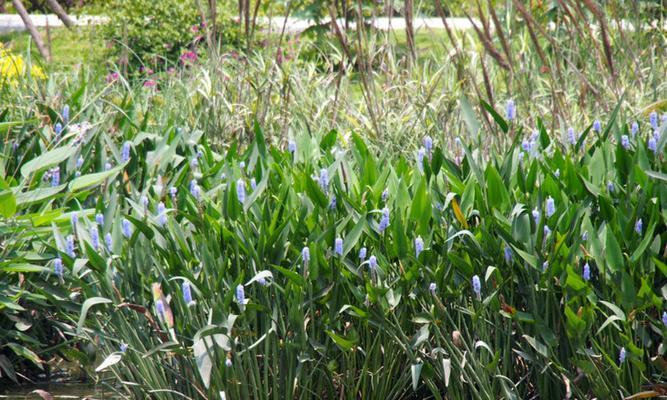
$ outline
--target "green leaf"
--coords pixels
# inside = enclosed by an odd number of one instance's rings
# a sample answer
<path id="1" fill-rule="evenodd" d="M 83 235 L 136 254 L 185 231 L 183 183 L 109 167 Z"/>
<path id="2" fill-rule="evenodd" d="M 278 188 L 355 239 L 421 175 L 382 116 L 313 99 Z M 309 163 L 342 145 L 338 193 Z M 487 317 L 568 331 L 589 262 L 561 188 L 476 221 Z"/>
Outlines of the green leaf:
<path id="1" fill-rule="evenodd" d="M 77 148 L 72 146 L 64 146 L 47 152 L 33 159 L 25 164 L 21 168 L 21 174 L 24 178 L 36 171 L 43 170 L 58 164 L 71 156 L 76 152 Z"/>
<path id="2" fill-rule="evenodd" d="M 318 184 L 310 177 L 304 174 L 301 178 L 305 180 L 306 185 L 305 189 L 307 194 L 311 199 L 317 205 L 321 208 L 326 208 L 328 204 L 328 201 L 324 193 L 320 188 Z"/>
<path id="3" fill-rule="evenodd" d="M 621 309 L 616 305 L 612 303 L 606 301 L 600 300 L 600 303 L 604 305 L 612 311 L 619 320 L 624 321 L 626 320 L 626 316 L 622 309 Z"/>
<path id="4" fill-rule="evenodd" d="M 650 177 L 654 178 L 655 179 L 661 180 L 665 182 L 667 182 L 667 174 L 660 172 L 649 170 L 645 170 L 644 172 Z M 667 135 L 665 136 L 666 138 L 667 136 Z"/>
<path id="5" fill-rule="evenodd" d="M 263 159 L 265 159 L 267 154 L 265 137 L 257 119 L 255 117 L 254 122 L 254 135 L 255 133 L 254 141 L 257 147 L 258 152 Z"/>
<path id="6" fill-rule="evenodd" d="M 345 255 L 349 253 L 354 247 L 358 241 L 362 234 L 366 225 L 366 220 L 363 218 L 359 218 L 358 222 L 355 225 L 350 232 L 346 235 L 344 245 L 343 254 Z"/>
<path id="7" fill-rule="evenodd" d="M 430 199 L 427 190 L 426 181 L 425 179 L 421 179 L 420 183 L 414 195 L 410 211 L 410 221 L 417 223 L 419 233 L 423 235 L 428 235 L 429 223 L 432 213 Z"/>
<path id="8" fill-rule="evenodd" d="M 620 289 L 621 295 L 621 301 L 622 305 L 627 309 L 632 308 L 637 300 L 636 287 L 632 278 L 627 272 L 623 271 L 621 273 Z"/>
<path id="9" fill-rule="evenodd" d="M 16 203 L 18 207 L 25 206 L 35 203 L 43 201 L 52 197 L 61 192 L 68 184 L 63 184 L 55 187 L 39 188 L 31 191 L 25 192 L 20 192 L 16 194 Z"/>
<path id="10" fill-rule="evenodd" d="M 26 126 L 32 124 L 38 123 L 40 119 L 35 118 L 31 119 L 30 119 L 18 121 L 10 121 L 0 122 L 0 131 L 2 132 L 6 132 L 9 128 Z"/>
<path id="11" fill-rule="evenodd" d="M 408 251 L 408 241 L 404 229 L 402 219 L 400 214 L 398 214 L 390 226 L 392 230 L 393 238 L 394 250 L 399 258 L 402 258 L 406 256 Z"/>
<path id="12" fill-rule="evenodd" d="M 605 242 L 606 260 L 608 265 L 613 272 L 621 271 L 624 267 L 624 261 L 622 253 L 619 245 L 611 229 L 607 229 Z"/>
<path id="13" fill-rule="evenodd" d="M 484 108 L 491 114 L 493 118 L 500 127 L 504 133 L 507 133 L 509 128 L 508 124 L 496 110 L 489 104 L 483 100 L 480 100 L 480 102 L 483 108 Z"/>
<path id="14" fill-rule="evenodd" d="M 265 190 L 268 184 L 269 172 L 267 171 L 250 195 L 246 199 L 243 206 L 245 212 L 247 212 L 252 205 L 259 197 Z"/>
<path id="15" fill-rule="evenodd" d="M 466 97 L 462 95 L 460 98 L 460 103 L 462 115 L 470 136 L 471 137 L 475 137 L 477 134 L 481 126 L 476 117 L 473 109 L 470 103 Z"/>
<path id="16" fill-rule="evenodd" d="M 42 365 L 44 362 L 36 353 L 26 347 L 14 342 L 10 342 L 5 345 L 8 347 L 17 355 L 31 361 L 38 367 L 41 369 L 43 369 Z"/>
<path id="17" fill-rule="evenodd" d="M 19 272 L 23 273 L 36 272 L 41 272 L 48 271 L 48 268 L 38 265 L 27 263 L 18 263 L 14 264 L 8 264 L 10 265 L 0 267 L 0 270 L 8 272 Z"/>
<path id="18" fill-rule="evenodd" d="M 295 284 L 300 287 L 304 286 L 305 285 L 305 281 L 303 277 L 299 274 L 298 273 L 284 268 L 277 265 L 272 265 L 272 268 L 276 269 L 278 271 Z"/>
<path id="19" fill-rule="evenodd" d="M 214 335 L 203 337 L 196 341 L 193 346 L 193 354 L 195 358 L 199 374 L 205 387 L 209 389 L 210 383 L 210 379 L 212 368 L 212 364 L 211 353 L 213 352 L 214 340 L 215 336 L 225 336 L 221 334 Z"/>
<path id="20" fill-rule="evenodd" d="M 485 174 L 487 194 L 487 202 L 489 209 L 495 208 L 501 211 L 505 211 L 509 207 L 510 203 L 509 193 L 508 193 L 505 185 L 499 173 L 493 166 L 489 165 L 486 170 Z"/>
<path id="21" fill-rule="evenodd" d="M 342 336 L 338 335 L 330 330 L 324 332 L 333 340 L 336 345 L 344 351 L 349 351 L 356 345 L 356 341 L 348 339 Z"/>
<path id="22" fill-rule="evenodd" d="M 325 153 L 329 151 L 335 144 L 337 139 L 338 133 L 336 130 L 332 130 L 326 134 L 322 139 L 320 142 L 320 147 L 321 151 Z"/>
<path id="23" fill-rule="evenodd" d="M 108 179 L 112 179 L 116 175 L 124 169 L 126 164 L 121 164 L 107 171 L 84 175 L 77 178 L 72 181 L 69 185 L 69 190 L 72 192 L 76 192 L 82 189 L 90 188 L 98 185 Z"/>
<path id="24" fill-rule="evenodd" d="M 93 297 L 88 299 L 83 303 L 79 319 L 77 325 L 77 333 L 81 333 L 88 312 L 90 308 L 96 305 L 112 303 L 111 299 L 100 297 Z"/>
<path id="25" fill-rule="evenodd" d="M 521 258 L 525 261 L 532 267 L 535 269 L 538 269 L 538 262 L 537 257 L 522 250 L 513 245 L 510 246 L 518 253 Z"/>
<path id="26" fill-rule="evenodd" d="M 656 226 L 655 224 L 652 224 L 646 232 L 642 240 L 630 257 L 630 262 L 634 264 L 638 262 L 640 258 L 646 250 L 654 238 L 653 233 Z"/>
<path id="27" fill-rule="evenodd" d="M 533 337 L 527 335 L 523 335 L 523 337 L 530 345 L 534 349 L 541 355 L 546 358 L 550 357 L 549 356 L 548 353 L 548 349 L 546 345 L 541 342 Z"/>
<path id="28" fill-rule="evenodd" d="M 10 190 L 2 190 L 0 193 L 0 214 L 6 218 L 10 218 L 15 214 L 17 206 L 17 202 L 13 192 Z"/>
<path id="29" fill-rule="evenodd" d="M 577 292 L 581 291 L 587 287 L 587 285 L 580 275 L 573 270 L 569 265 L 567 268 L 567 276 L 565 286 Z"/>
<path id="30" fill-rule="evenodd" d="M 580 174 L 578 174 L 579 178 L 580 178 L 584 185 L 584 186 L 590 194 L 596 197 L 600 196 L 601 192 L 599 187 L 590 182 L 586 179 Z"/>

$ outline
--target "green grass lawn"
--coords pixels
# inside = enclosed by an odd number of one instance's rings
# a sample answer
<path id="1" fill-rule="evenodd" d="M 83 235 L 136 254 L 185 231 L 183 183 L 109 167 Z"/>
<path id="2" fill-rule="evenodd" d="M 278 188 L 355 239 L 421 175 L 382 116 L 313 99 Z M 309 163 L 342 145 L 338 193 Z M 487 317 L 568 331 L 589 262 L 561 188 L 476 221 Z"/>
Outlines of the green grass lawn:
<path id="1" fill-rule="evenodd" d="M 79 27 L 78 29 L 70 30 L 63 28 L 50 29 L 49 35 L 44 28 L 40 30 L 44 42 L 50 47 L 52 57 L 51 68 L 62 69 L 68 69 L 74 66 L 85 64 L 91 67 L 103 67 L 105 59 L 105 45 L 99 31 L 100 27 Z M 43 61 L 28 32 L 14 32 L 0 35 L 0 41 L 4 46 L 9 48 L 17 54 L 25 55 L 30 51 L 31 59 Z"/>
<path id="2" fill-rule="evenodd" d="M 64 28 L 52 28 L 47 36 L 47 29 L 39 29 L 43 39 L 51 49 L 52 59 L 51 68 L 66 69 L 76 65 L 85 64 L 92 67 L 102 67 L 107 60 L 106 47 L 100 31 L 101 27 L 89 26 L 71 30 Z M 446 40 L 444 30 L 422 30 L 416 33 L 415 40 L 419 56 L 430 55 L 444 55 L 443 40 Z M 11 49 L 16 53 L 24 55 L 29 51 L 33 59 L 42 59 L 28 32 L 13 32 L 0 35 L 0 42 L 5 46 Z M 390 44 L 394 45 L 396 52 L 402 54 L 408 51 L 405 31 L 401 30 L 387 33 Z M 378 34 L 378 41 L 384 41 Z"/>

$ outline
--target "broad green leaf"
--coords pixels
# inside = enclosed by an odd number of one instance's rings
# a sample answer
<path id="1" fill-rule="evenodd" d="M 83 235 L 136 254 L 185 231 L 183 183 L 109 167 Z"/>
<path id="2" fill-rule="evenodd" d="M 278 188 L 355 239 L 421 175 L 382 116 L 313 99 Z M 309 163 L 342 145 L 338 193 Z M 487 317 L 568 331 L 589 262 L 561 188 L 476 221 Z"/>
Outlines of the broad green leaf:
<path id="1" fill-rule="evenodd" d="M 536 256 L 528 253 L 520 249 L 513 245 L 510 246 L 519 254 L 519 256 L 533 268 L 538 270 L 538 261 Z"/>
<path id="2" fill-rule="evenodd" d="M 491 114 L 493 118 L 500 127 L 504 133 L 507 133 L 509 128 L 508 124 L 502 116 L 489 104 L 483 100 L 480 100 L 481 106 L 485 109 Z"/>
<path id="3" fill-rule="evenodd" d="M 418 233 L 422 235 L 428 235 L 429 224 L 432 214 L 431 202 L 427 190 L 427 184 L 425 179 L 422 179 L 414 195 L 410 210 L 410 222 L 416 223 L 418 228 Z"/>
<path id="4" fill-rule="evenodd" d="M 84 302 L 82 306 L 80 316 L 77 325 L 77 333 L 81 333 L 88 312 L 90 308 L 96 305 L 112 303 L 111 299 L 100 297 L 93 297 L 88 299 Z"/>
<path id="5" fill-rule="evenodd" d="M 296 272 L 292 271 L 276 265 L 274 265 L 271 267 L 275 269 L 278 271 L 299 287 L 301 287 L 305 284 L 305 280 L 301 275 Z"/>
<path id="6" fill-rule="evenodd" d="M 211 354 L 214 354 L 214 344 L 219 341 L 226 341 L 222 338 L 226 335 L 218 334 L 208 336 L 201 338 L 194 343 L 193 347 L 193 352 L 199 373 L 203 383 L 206 388 L 209 388 L 210 384 L 210 379 L 213 363 L 211 358 Z"/>
<path id="7" fill-rule="evenodd" d="M 635 249 L 630 258 L 630 262 L 633 264 L 637 263 L 648 247 L 653 240 L 655 235 L 653 235 L 656 225 L 652 224 L 649 228 L 644 235 L 642 240 L 638 246 Z"/>
<path id="8" fill-rule="evenodd" d="M 26 206 L 35 203 L 43 201 L 52 197 L 61 192 L 68 184 L 64 184 L 54 187 L 48 187 L 35 189 L 27 192 L 20 192 L 16 194 L 16 203 L 18 207 Z"/>
<path id="9" fill-rule="evenodd" d="M 48 271 L 48 268 L 38 265 L 27 263 L 17 263 L 15 264 L 11 263 L 5 266 L 0 266 L 0 271 L 13 272 L 20 272 L 24 273 L 35 272 L 41 272 Z"/>
<path id="10" fill-rule="evenodd" d="M 121 164 L 107 171 L 84 175 L 77 178 L 72 181 L 69 185 L 69 190 L 72 192 L 76 192 L 80 190 L 90 188 L 98 185 L 108 179 L 112 179 L 116 175 L 124 169 L 126 164 Z"/>
<path id="11" fill-rule="evenodd" d="M 32 173 L 41 170 L 49 168 L 56 165 L 72 156 L 76 152 L 77 148 L 69 145 L 68 146 L 60 147 L 47 152 L 39 156 L 24 164 L 21 168 L 21 174 L 23 177 L 27 177 Z"/>
<path id="12" fill-rule="evenodd" d="M 14 195 L 14 194 L 10 189 L 0 191 L 0 214 L 6 218 L 10 218 L 15 214 L 17 206 L 17 200 Z"/>
<path id="13" fill-rule="evenodd" d="M 611 229 L 607 229 L 605 243 L 605 258 L 609 267 L 610 267 L 611 271 L 616 272 L 621 271 L 624 267 L 624 262 L 623 255 L 621 251 L 620 247 Z"/>
<path id="14" fill-rule="evenodd" d="M 666 182 L 667 182 L 667 174 L 660 172 L 649 170 L 645 170 L 644 172 L 650 177 Z M 667 135 L 664 136 L 667 137 Z"/>
<path id="15" fill-rule="evenodd" d="M 528 335 L 523 335 L 523 338 L 542 356 L 546 358 L 548 358 L 549 357 L 548 350 L 547 346 L 536 339 L 535 338 Z"/>
<path id="16" fill-rule="evenodd" d="M 305 186 L 306 192 L 313 202 L 321 208 L 326 208 L 328 205 L 328 201 L 324 193 L 314 179 L 304 174 L 301 178 L 305 180 Z"/>
<path id="17" fill-rule="evenodd" d="M 487 195 L 487 202 L 489 209 L 494 208 L 504 212 L 509 206 L 510 202 L 509 194 L 503 181 L 499 173 L 493 166 L 489 165 L 486 170 L 485 174 Z"/>
<path id="18" fill-rule="evenodd" d="M 44 361 L 34 352 L 26 347 L 17 343 L 10 342 L 5 345 L 10 348 L 15 354 L 32 362 L 39 368 L 43 370 L 43 365 Z"/>
<path id="19" fill-rule="evenodd" d="M 255 135 L 254 142 L 256 144 L 258 152 L 262 159 L 265 159 L 267 154 L 265 137 L 264 136 L 263 131 L 256 117 L 253 122 L 254 132 Z"/>
<path id="20" fill-rule="evenodd" d="M 476 117 L 473 109 L 468 100 L 465 96 L 460 96 L 460 102 L 461 112 L 465 123 L 469 133 L 469 137 L 476 137 L 477 133 L 481 126 Z"/>
<path id="21" fill-rule="evenodd" d="M 330 330 L 324 331 L 334 342 L 334 343 L 344 351 L 349 351 L 356 345 L 355 341 L 344 337 L 337 334 Z"/>
<path id="22" fill-rule="evenodd" d="M 343 253 L 345 255 L 349 253 L 356 245 L 364 230 L 366 226 L 366 222 L 365 218 L 360 218 L 350 232 L 345 237 Z"/>

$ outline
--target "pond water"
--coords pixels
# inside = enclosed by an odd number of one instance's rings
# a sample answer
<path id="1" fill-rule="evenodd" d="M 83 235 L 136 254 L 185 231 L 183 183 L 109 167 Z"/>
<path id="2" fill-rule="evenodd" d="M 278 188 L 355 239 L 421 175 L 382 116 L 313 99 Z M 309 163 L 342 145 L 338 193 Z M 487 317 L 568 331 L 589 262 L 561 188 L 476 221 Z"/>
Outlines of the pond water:
<path id="1" fill-rule="evenodd" d="M 49 393 L 56 399 L 119 399 L 113 393 L 101 387 L 92 384 L 74 383 L 55 383 L 50 383 L 34 385 L 18 385 L 2 386 L 0 383 L 0 399 L 11 399 L 15 400 L 22 399 L 42 399 L 35 391 L 42 390 Z"/>

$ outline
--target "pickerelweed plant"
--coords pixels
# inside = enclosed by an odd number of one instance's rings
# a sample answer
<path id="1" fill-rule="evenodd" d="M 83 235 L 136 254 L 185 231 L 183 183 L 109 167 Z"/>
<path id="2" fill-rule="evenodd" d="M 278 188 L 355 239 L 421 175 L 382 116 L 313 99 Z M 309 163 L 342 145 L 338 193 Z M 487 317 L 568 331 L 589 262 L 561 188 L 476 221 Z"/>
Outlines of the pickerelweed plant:
<path id="1" fill-rule="evenodd" d="M 488 156 L 462 142 L 445 148 L 440 137 L 429 138 L 429 149 L 416 166 L 414 157 L 386 158 L 373 153 L 358 134 L 297 135 L 285 148 L 266 145 L 262 128 L 256 123 L 251 145 L 212 146 L 201 131 L 164 125 L 157 133 L 147 126 L 138 129 L 121 116 L 114 120 L 115 135 L 96 125 L 66 123 L 56 143 L 41 135 L 27 136 L 15 147 L 3 143 L 3 195 L 2 305 L 19 300 L 9 315 L 15 320 L 35 323 L 43 332 L 43 344 L 21 343 L 21 330 L 9 330 L 7 346 L 42 367 L 41 352 L 79 362 L 92 375 L 126 397 L 183 398 L 269 398 L 356 397 L 520 398 L 538 395 L 607 398 L 638 393 L 643 385 L 665 381 L 665 310 L 667 197 L 664 124 L 656 132 L 643 121 L 634 135 L 629 124 L 618 122 L 618 107 L 599 130 L 585 129 L 572 145 L 564 132 L 548 132 L 541 123 L 529 135 L 494 112 L 497 127 L 513 138 L 508 148 Z M 481 126 L 469 117 L 468 129 Z M 650 138 L 656 139 L 655 151 L 648 148 Z M 41 316 L 30 316 L 29 309 L 38 309 Z"/>

